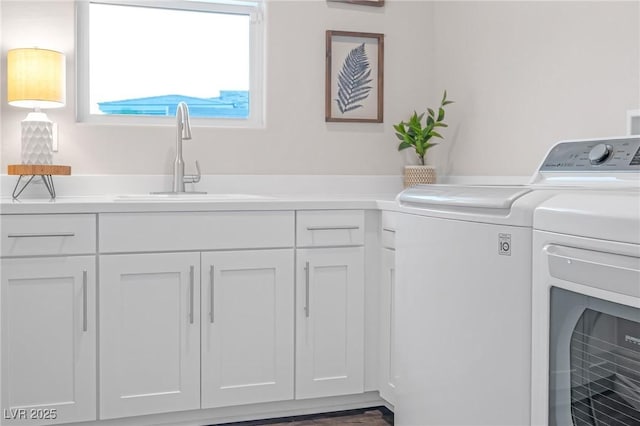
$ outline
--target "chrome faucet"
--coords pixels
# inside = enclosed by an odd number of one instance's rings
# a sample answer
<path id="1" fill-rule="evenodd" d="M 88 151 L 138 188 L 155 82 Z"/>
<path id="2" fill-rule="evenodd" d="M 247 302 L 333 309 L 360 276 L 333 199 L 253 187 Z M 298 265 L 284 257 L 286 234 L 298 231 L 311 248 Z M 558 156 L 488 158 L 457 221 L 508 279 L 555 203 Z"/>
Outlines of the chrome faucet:
<path id="1" fill-rule="evenodd" d="M 188 106 L 183 102 L 179 102 L 176 111 L 176 157 L 174 162 L 173 175 L 173 181 L 172 192 L 177 193 L 185 193 L 185 183 L 196 183 L 200 181 L 201 175 L 200 168 L 197 160 L 196 165 L 197 175 L 184 175 L 184 161 L 182 155 L 182 144 L 183 140 L 188 140 L 192 138 Z"/>

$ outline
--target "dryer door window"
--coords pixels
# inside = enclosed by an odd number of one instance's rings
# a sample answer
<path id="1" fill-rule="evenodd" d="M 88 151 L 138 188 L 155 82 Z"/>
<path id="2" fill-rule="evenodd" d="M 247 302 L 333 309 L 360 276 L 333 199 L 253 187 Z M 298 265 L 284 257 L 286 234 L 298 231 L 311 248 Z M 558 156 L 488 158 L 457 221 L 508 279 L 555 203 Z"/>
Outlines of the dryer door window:
<path id="1" fill-rule="evenodd" d="M 616 304 L 553 287 L 551 296 L 550 387 L 550 425 L 601 426 L 623 426 L 640 425 L 640 309 Z"/>

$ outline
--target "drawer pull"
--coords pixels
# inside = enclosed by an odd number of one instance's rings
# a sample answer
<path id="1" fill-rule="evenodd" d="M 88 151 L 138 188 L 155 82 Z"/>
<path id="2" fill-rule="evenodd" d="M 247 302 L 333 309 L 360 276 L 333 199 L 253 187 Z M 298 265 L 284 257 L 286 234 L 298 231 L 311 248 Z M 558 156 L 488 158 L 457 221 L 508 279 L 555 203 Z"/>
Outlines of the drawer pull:
<path id="1" fill-rule="evenodd" d="M 211 265 L 210 268 L 210 323 L 214 323 L 214 265 Z"/>
<path id="2" fill-rule="evenodd" d="M 360 229 L 360 227 L 356 225 L 339 225 L 335 226 L 309 226 L 305 228 L 309 231 L 318 231 L 339 230 L 356 230 Z"/>
<path id="3" fill-rule="evenodd" d="M 31 233 L 9 234 L 6 236 L 9 238 L 37 238 L 58 237 L 72 237 L 76 234 L 72 232 L 61 232 L 59 233 Z"/>
<path id="4" fill-rule="evenodd" d="M 190 275 L 189 290 L 190 294 L 189 309 L 189 320 L 190 324 L 194 324 L 194 266 L 190 266 Z"/>
<path id="5" fill-rule="evenodd" d="M 87 284 L 88 286 L 87 277 L 87 271 L 83 269 L 83 283 L 82 287 L 83 291 L 83 332 L 87 332 L 88 328 L 88 313 L 87 311 L 88 307 L 88 303 Z"/>
<path id="6" fill-rule="evenodd" d="M 310 265 L 308 260 L 305 264 L 305 305 L 304 309 L 305 313 L 305 317 L 309 318 L 310 312 L 310 297 L 309 292 L 310 288 Z"/>
<path id="7" fill-rule="evenodd" d="M 390 228 L 386 227 L 385 227 L 384 226 L 383 231 L 392 232 L 390 233 L 394 233 L 397 231 L 394 229 Z"/>

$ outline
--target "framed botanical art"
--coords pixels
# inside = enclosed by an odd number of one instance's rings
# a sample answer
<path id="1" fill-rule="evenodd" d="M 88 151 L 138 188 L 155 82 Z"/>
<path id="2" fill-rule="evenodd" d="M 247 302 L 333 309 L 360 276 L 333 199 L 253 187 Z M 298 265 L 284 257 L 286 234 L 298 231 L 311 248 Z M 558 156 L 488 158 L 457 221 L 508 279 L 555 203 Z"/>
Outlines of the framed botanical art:
<path id="1" fill-rule="evenodd" d="M 374 123 L 383 121 L 383 68 L 384 34 L 341 31 L 334 31 L 328 30 L 326 34 L 326 69 L 325 92 L 325 122 L 369 122 Z"/>

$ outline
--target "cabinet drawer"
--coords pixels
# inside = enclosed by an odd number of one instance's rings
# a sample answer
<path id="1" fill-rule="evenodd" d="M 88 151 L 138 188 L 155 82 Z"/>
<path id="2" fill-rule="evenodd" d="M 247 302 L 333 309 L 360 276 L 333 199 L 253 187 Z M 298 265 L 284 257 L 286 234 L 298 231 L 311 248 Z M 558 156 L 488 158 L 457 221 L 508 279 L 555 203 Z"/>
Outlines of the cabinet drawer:
<path id="1" fill-rule="evenodd" d="M 100 232 L 99 247 L 101 253 L 128 252 L 149 252 L 195 250 L 200 251 L 224 249 L 263 248 L 279 248 L 294 247 L 294 213 L 290 211 L 226 211 L 224 212 L 187 212 L 129 213 L 107 213 L 99 215 Z"/>
<path id="2" fill-rule="evenodd" d="M 364 242 L 364 212 L 361 210 L 338 210 L 334 211 L 322 210 L 314 210 L 310 211 L 297 211 L 297 247 L 337 246 L 362 245 Z"/>
<path id="3" fill-rule="evenodd" d="M 395 249 L 395 237 L 397 222 L 397 213 L 382 211 L 381 228 L 381 239 L 382 247 L 391 249 Z"/>
<path id="4" fill-rule="evenodd" d="M 96 220 L 95 215 L 85 214 L 48 214 L 44 215 L 4 215 L 0 216 L 1 224 L 1 253 L 2 257 L 19 256 L 87 254 L 96 253 Z"/>

